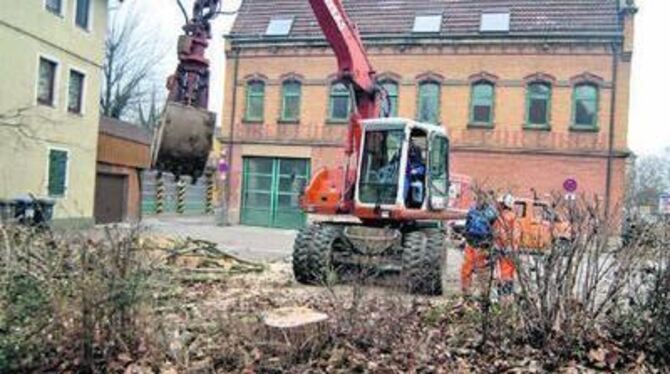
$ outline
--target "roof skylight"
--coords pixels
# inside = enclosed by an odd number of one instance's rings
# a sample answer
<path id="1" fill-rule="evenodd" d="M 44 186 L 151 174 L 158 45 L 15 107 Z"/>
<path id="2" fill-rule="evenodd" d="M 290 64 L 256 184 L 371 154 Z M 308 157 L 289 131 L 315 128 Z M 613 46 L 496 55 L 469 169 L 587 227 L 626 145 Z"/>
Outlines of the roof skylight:
<path id="1" fill-rule="evenodd" d="M 436 15 L 417 15 L 414 22 L 413 31 L 415 33 L 431 33 L 440 32 L 442 24 L 442 17 L 441 13 Z"/>
<path id="2" fill-rule="evenodd" d="M 497 11 L 495 12 L 485 12 L 481 14 L 481 18 L 480 29 L 481 32 L 509 32 L 510 28 L 510 11 Z"/>
<path id="3" fill-rule="evenodd" d="M 265 35 L 270 36 L 284 36 L 289 35 L 293 24 L 294 18 L 277 18 L 275 19 L 271 19 L 268 25 L 266 30 Z"/>

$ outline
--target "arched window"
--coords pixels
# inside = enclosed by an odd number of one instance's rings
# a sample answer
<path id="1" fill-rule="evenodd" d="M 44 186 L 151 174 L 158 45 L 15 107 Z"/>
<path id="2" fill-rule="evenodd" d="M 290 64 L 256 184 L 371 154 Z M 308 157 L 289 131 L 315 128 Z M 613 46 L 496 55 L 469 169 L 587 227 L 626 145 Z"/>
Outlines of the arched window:
<path id="1" fill-rule="evenodd" d="M 294 80 L 287 80 L 282 83 L 282 102 L 281 121 L 298 121 L 300 116 L 301 94 L 301 82 Z"/>
<path id="2" fill-rule="evenodd" d="M 259 122 L 263 121 L 264 115 L 265 82 L 259 81 L 251 81 L 247 83 L 246 100 L 245 120 L 250 121 Z"/>
<path id="3" fill-rule="evenodd" d="M 419 84 L 418 113 L 417 117 L 418 121 L 423 122 L 437 124 L 439 123 L 440 92 L 440 83 L 433 81 L 424 81 Z"/>
<path id="4" fill-rule="evenodd" d="M 493 124 L 494 92 L 494 86 L 491 82 L 485 81 L 478 81 L 472 85 L 471 99 L 470 120 L 471 124 L 491 126 Z"/>
<path id="5" fill-rule="evenodd" d="M 544 82 L 533 82 L 528 85 L 527 92 L 527 107 L 526 122 L 528 126 L 535 127 L 549 127 L 551 106 L 551 84 Z"/>
<path id="6" fill-rule="evenodd" d="M 351 107 L 350 92 L 347 86 L 341 82 L 334 82 L 331 86 L 329 104 L 329 120 L 337 122 L 346 122 L 349 118 L 351 111 Z"/>
<path id="7" fill-rule="evenodd" d="M 591 83 L 583 83 L 575 86 L 573 94 L 573 124 L 577 127 L 597 127 L 597 118 L 599 103 L 599 96 L 598 87 Z"/>
<path id="8" fill-rule="evenodd" d="M 399 102 L 398 97 L 398 84 L 394 81 L 389 79 L 381 82 L 381 84 L 388 96 L 388 100 L 385 100 L 382 104 L 382 111 L 381 115 L 384 116 L 387 112 L 390 117 L 398 117 L 398 106 Z"/>

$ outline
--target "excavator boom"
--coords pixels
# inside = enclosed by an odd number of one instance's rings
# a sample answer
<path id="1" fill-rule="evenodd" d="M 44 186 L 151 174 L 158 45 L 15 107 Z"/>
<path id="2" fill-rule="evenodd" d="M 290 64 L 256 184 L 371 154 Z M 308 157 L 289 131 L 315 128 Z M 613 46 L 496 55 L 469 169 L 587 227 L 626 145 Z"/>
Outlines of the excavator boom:
<path id="1" fill-rule="evenodd" d="M 166 105 L 153 141 L 152 150 L 153 167 L 161 172 L 166 171 L 178 176 L 189 175 L 195 180 L 203 174 L 212 146 L 216 119 L 215 115 L 207 110 L 209 98 L 210 64 L 205 55 L 211 36 L 211 20 L 220 12 L 221 0 L 194 0 L 192 16 L 189 20 L 185 13 L 186 23 L 183 28 L 184 34 L 180 36 L 177 48 L 179 63 L 175 73 L 167 80 L 168 97 Z"/>

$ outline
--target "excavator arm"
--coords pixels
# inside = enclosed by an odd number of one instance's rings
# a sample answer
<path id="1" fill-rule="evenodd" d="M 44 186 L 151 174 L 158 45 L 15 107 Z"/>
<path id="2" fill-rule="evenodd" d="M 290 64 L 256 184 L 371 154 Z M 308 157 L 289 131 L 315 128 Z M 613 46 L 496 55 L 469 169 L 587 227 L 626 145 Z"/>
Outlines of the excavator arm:
<path id="1" fill-rule="evenodd" d="M 196 179 L 203 174 L 212 146 L 216 119 L 215 114 L 207 110 L 209 98 L 210 74 L 210 63 L 205 56 L 211 37 L 211 22 L 220 12 L 221 0 L 195 0 L 193 4 L 192 17 L 189 19 L 180 1 L 178 2 L 187 21 L 183 29 L 184 33 L 180 36 L 177 50 L 179 63 L 175 73 L 168 78 L 167 83 L 168 94 L 166 106 L 155 134 L 152 149 L 152 166 L 160 172 L 167 171 L 178 177 L 182 175 L 189 175 Z"/>
<path id="2" fill-rule="evenodd" d="M 183 27 L 184 33 L 179 39 L 178 50 L 179 64 L 176 71 L 168 80 L 168 101 L 153 143 L 152 152 L 153 166 L 160 171 L 168 171 L 177 176 L 185 174 L 196 178 L 202 175 L 212 146 L 215 116 L 207 110 L 210 74 L 209 63 L 205 56 L 211 34 L 211 21 L 220 11 L 222 0 L 194 0 L 193 14 Z M 354 104 L 345 145 L 345 154 L 348 159 L 344 190 L 351 190 L 355 177 L 349 171 L 355 169 L 362 133 L 361 120 L 379 117 L 379 99 L 381 93 L 376 84 L 374 70 L 369 60 L 357 29 L 348 16 L 340 0 L 308 0 L 318 22 L 337 59 L 339 79 L 349 86 Z"/>
<path id="3" fill-rule="evenodd" d="M 380 93 L 376 85 L 374 68 L 370 62 L 356 26 L 350 19 L 340 0 L 309 0 L 316 18 L 326 38 L 334 52 L 338 63 L 338 75 L 341 80 L 348 84 L 353 94 L 355 111 L 351 116 L 345 151 L 347 156 L 354 154 L 359 150 L 361 135 L 361 120 L 379 117 L 378 97 Z"/>

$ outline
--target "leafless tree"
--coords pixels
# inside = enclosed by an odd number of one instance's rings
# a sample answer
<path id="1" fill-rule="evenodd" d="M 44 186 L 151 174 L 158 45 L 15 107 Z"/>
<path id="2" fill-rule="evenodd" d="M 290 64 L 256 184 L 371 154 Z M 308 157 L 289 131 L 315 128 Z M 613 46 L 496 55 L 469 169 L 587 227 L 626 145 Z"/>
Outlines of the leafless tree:
<path id="1" fill-rule="evenodd" d="M 156 33 L 154 28 L 147 22 L 148 16 L 141 13 L 137 7 L 138 0 L 131 0 L 116 8 L 110 16 L 109 27 L 105 48 L 105 62 L 103 68 L 103 85 L 101 97 L 101 113 L 112 118 L 138 120 L 139 115 L 138 111 L 148 105 L 154 105 L 158 99 L 159 92 L 153 88 L 164 82 L 165 77 L 160 76 L 159 66 L 168 51 L 169 45 L 161 40 L 161 33 Z"/>
<path id="2" fill-rule="evenodd" d="M 659 154 L 643 156 L 637 160 L 633 172 L 631 186 L 631 195 L 633 206 L 655 206 L 658 202 L 658 198 L 661 193 L 670 190 L 670 147 L 663 152 Z"/>
<path id="3" fill-rule="evenodd" d="M 158 125 L 160 119 L 161 111 L 161 104 L 159 101 L 160 94 L 158 88 L 154 87 L 152 90 L 146 103 L 139 103 L 137 106 L 137 114 L 138 120 L 141 125 L 149 130 L 153 131 Z"/>

